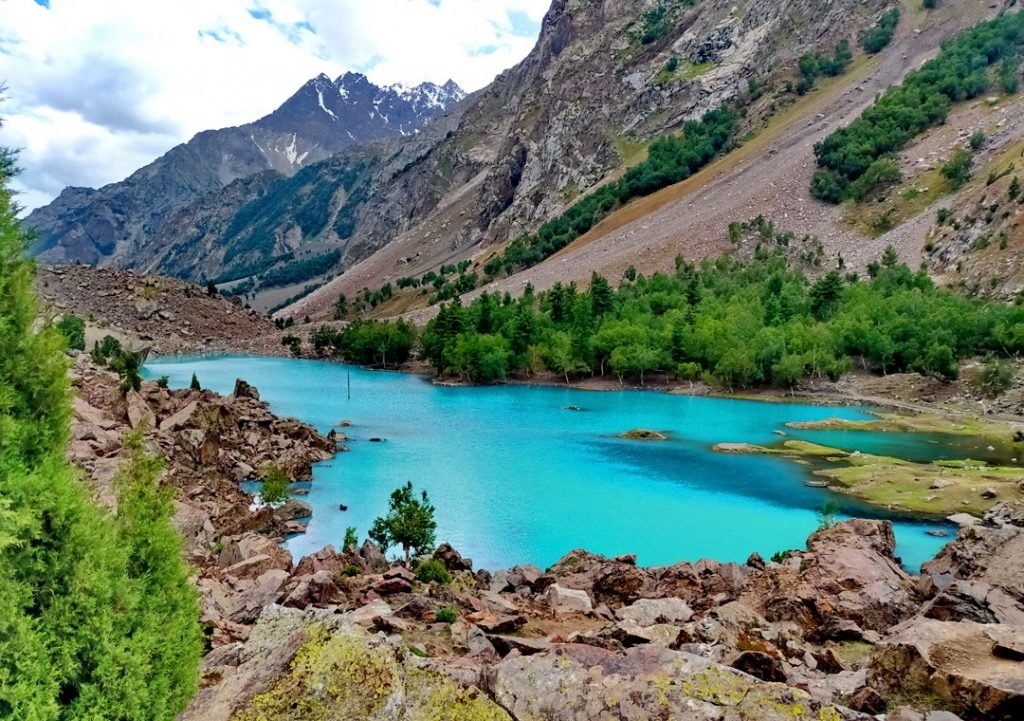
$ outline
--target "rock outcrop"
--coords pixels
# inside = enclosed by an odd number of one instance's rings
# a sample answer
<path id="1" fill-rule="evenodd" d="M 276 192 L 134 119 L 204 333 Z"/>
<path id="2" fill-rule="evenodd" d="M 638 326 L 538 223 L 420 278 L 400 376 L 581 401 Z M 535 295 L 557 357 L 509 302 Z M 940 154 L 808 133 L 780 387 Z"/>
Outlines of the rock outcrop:
<path id="1" fill-rule="evenodd" d="M 890 636 L 882 641 L 873 654 L 867 677 L 868 683 L 884 697 L 915 697 L 927 699 L 930 703 L 954 710 L 965 719 L 992 721 L 1013 721 L 1024 718 L 1024 627 L 998 624 L 980 624 L 968 621 L 950 622 L 918 618 L 894 628 Z"/>

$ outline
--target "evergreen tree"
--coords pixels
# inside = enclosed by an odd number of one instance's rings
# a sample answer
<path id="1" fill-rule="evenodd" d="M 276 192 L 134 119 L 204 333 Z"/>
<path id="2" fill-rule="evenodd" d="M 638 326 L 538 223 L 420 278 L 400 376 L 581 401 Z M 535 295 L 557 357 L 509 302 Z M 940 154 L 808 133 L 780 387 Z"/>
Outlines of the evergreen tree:
<path id="1" fill-rule="evenodd" d="M 368 535 L 385 550 L 394 545 L 402 546 L 407 564 L 410 559 L 412 550 L 418 555 L 432 551 L 435 543 L 436 523 L 434 519 L 435 510 L 429 499 L 426 491 L 422 491 L 419 499 L 415 496 L 412 483 L 408 482 L 402 487 L 397 489 L 391 494 L 388 515 L 376 518 Z"/>
<path id="2" fill-rule="evenodd" d="M 181 558 L 180 542 L 170 525 L 171 503 L 168 492 L 156 490 L 154 462 L 130 447 L 130 462 L 118 480 L 119 502 L 117 515 L 95 506 L 92 495 L 64 459 L 70 411 L 63 336 L 51 327 L 36 328 L 36 303 L 32 291 L 33 266 L 26 258 L 27 238 L 19 226 L 8 183 L 14 166 L 14 155 L 0 149 L 0 717 L 30 721 L 125 721 L 139 719 L 173 721 L 195 689 L 202 646 L 198 605 Z"/>

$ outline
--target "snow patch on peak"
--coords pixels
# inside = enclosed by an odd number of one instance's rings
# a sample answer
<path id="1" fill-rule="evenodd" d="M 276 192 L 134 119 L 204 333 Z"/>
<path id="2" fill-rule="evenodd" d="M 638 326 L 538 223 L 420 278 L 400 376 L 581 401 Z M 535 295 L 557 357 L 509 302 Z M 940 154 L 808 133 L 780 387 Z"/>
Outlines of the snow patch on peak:
<path id="1" fill-rule="evenodd" d="M 326 106 L 324 100 L 323 91 L 321 87 L 317 89 L 318 96 L 318 100 L 320 108 L 329 115 L 336 121 L 338 120 L 336 114 L 328 108 Z"/>

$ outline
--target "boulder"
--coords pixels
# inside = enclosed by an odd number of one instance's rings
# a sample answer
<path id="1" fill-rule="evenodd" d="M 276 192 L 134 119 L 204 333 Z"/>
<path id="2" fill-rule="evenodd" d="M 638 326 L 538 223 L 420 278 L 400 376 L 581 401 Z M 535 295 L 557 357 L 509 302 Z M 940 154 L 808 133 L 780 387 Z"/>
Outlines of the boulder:
<path id="1" fill-rule="evenodd" d="M 370 570 L 380 570 L 387 567 L 388 563 L 384 554 L 378 545 L 367 538 L 359 550 L 359 555 Z"/>
<path id="2" fill-rule="evenodd" d="M 960 530 L 956 539 L 941 550 L 934 560 L 923 565 L 923 572 L 935 576 L 945 574 L 954 579 L 983 582 L 1006 593 L 1018 604 L 1024 605 L 1024 565 L 1019 560 L 1024 557 L 1024 504 L 1000 503 L 988 511 L 982 521 Z"/>
<path id="3" fill-rule="evenodd" d="M 331 573 L 325 569 L 308 576 L 302 576 L 298 578 L 298 583 L 285 599 L 283 605 L 298 608 L 307 608 L 311 606 L 323 607 L 338 602 L 342 596 Z"/>
<path id="4" fill-rule="evenodd" d="M 740 597 L 742 602 L 761 613 L 770 621 L 798 623 L 805 631 L 814 632 L 825 623 L 840 619 L 852 621 L 865 630 L 884 631 L 915 613 L 919 606 L 915 582 L 901 567 L 894 557 L 895 541 L 891 522 L 853 519 L 812 534 L 808 540 L 808 552 L 793 555 L 787 563 L 769 568 L 764 573 L 749 577 Z"/>
<path id="5" fill-rule="evenodd" d="M 563 587 L 587 591 L 594 603 L 603 603 L 616 607 L 632 602 L 646 595 L 654 595 L 656 589 L 654 577 L 647 570 L 638 568 L 632 563 L 614 560 L 582 550 L 578 549 L 567 554 L 548 570 L 548 575 Z"/>
<path id="6" fill-rule="evenodd" d="M 310 576 L 321 571 L 326 571 L 336 577 L 340 577 L 349 564 L 344 556 L 336 551 L 333 546 L 328 545 L 311 555 L 303 557 L 296 565 L 294 572 L 296 576 Z"/>
<path id="7" fill-rule="evenodd" d="M 394 614 L 391 608 L 385 601 L 377 599 L 368 603 L 358 609 L 342 614 L 342 618 L 348 622 L 368 627 L 374 625 L 374 620 L 380 617 L 387 617 Z"/>
<path id="8" fill-rule="evenodd" d="M 763 681 L 785 683 L 786 676 L 781 659 L 777 657 L 764 652 L 751 650 L 742 652 L 730 662 L 731 667 L 749 674 Z"/>
<path id="9" fill-rule="evenodd" d="M 678 640 L 681 628 L 668 624 L 654 624 L 647 626 L 641 626 L 632 621 L 624 620 L 602 631 L 601 636 L 615 640 L 624 647 L 630 647 L 645 644 L 652 644 L 667 648 L 674 646 Z"/>
<path id="10" fill-rule="evenodd" d="M 228 619 L 235 623 L 252 623 L 259 617 L 264 608 L 275 603 L 283 587 L 289 576 L 288 572 L 278 569 L 274 569 L 265 572 L 255 579 L 252 586 L 237 596 Z"/>
<path id="11" fill-rule="evenodd" d="M 271 539 L 256 533 L 246 533 L 239 536 L 221 537 L 221 550 L 218 556 L 218 565 L 225 569 L 257 556 L 268 556 L 272 561 L 268 568 L 274 568 L 286 571 L 291 571 L 292 567 L 291 555 Z"/>
<path id="12" fill-rule="evenodd" d="M 383 579 L 388 580 L 401 580 L 411 584 L 416 580 L 415 574 L 407 568 L 401 565 L 397 565 L 390 568 L 383 573 Z"/>
<path id="13" fill-rule="evenodd" d="M 633 429 L 620 435 L 620 437 L 629 440 L 660 441 L 667 440 L 667 435 L 650 429 Z"/>
<path id="14" fill-rule="evenodd" d="M 422 595 L 414 595 L 409 601 L 395 611 L 395 614 L 401 618 L 423 622 L 431 622 L 435 619 L 436 612 L 439 606 L 434 600 Z"/>
<path id="15" fill-rule="evenodd" d="M 482 682 L 487 694 L 516 719 L 557 719 L 561 721 L 672 719 L 691 721 L 723 721 L 727 719 L 755 719 L 759 721 L 785 721 L 823 719 L 838 721 L 869 721 L 868 717 L 815 701 L 806 692 L 777 684 L 768 684 L 742 673 L 690 654 L 648 645 L 631 648 L 619 653 L 588 644 L 560 644 L 540 653 L 509 655 L 486 671 Z"/>
<path id="16" fill-rule="evenodd" d="M 233 392 L 233 396 L 237 398 L 250 398 L 254 400 L 260 400 L 260 396 L 258 390 L 243 379 L 236 379 Z"/>
<path id="17" fill-rule="evenodd" d="M 1024 626 L 1024 609 L 1018 601 L 1001 589 L 981 581 L 954 580 L 927 602 L 921 612 L 924 617 L 946 621 L 968 620 L 980 623 L 1001 623 Z"/>
<path id="18" fill-rule="evenodd" d="M 254 580 L 267 571 L 272 570 L 276 568 L 273 557 L 264 554 L 260 554 L 248 558 L 224 569 L 224 573 L 228 576 L 235 579 L 249 579 Z"/>
<path id="19" fill-rule="evenodd" d="M 619 619 L 631 621 L 641 626 L 651 626 L 657 623 L 684 623 L 690 621 L 694 614 L 686 602 L 678 598 L 670 597 L 655 599 L 640 599 L 627 606 L 619 609 L 616 613 Z"/>
<path id="20" fill-rule="evenodd" d="M 433 558 L 442 562 L 448 570 L 453 572 L 464 571 L 468 571 L 472 572 L 472 560 L 463 558 L 452 546 L 447 543 L 442 543 L 433 554 Z"/>
<path id="21" fill-rule="evenodd" d="M 513 590 L 525 587 L 531 590 L 533 590 L 535 584 L 542 575 L 540 571 L 536 566 L 529 564 L 519 564 L 509 569 L 507 577 L 509 586 L 511 586 Z"/>
<path id="22" fill-rule="evenodd" d="M 495 634 L 485 636 L 498 655 L 502 657 L 506 656 L 513 651 L 517 651 L 519 655 L 528 656 L 549 650 L 553 644 L 545 640 Z"/>
<path id="23" fill-rule="evenodd" d="M 966 718 L 993 721 L 1008 721 L 1024 718 L 1024 653 L 1024 628 L 997 624 L 980 624 L 968 621 L 950 622 L 916 617 L 897 627 L 875 647 L 868 670 L 868 683 L 885 697 L 925 695 L 939 699 L 943 705 Z"/>
<path id="24" fill-rule="evenodd" d="M 128 421 L 132 429 L 139 429 L 140 427 L 151 428 L 155 427 L 155 415 L 148 404 L 136 390 L 129 390 L 125 397 Z"/>
<path id="25" fill-rule="evenodd" d="M 307 502 L 298 499 L 290 498 L 282 505 L 274 509 L 274 517 L 281 521 L 289 521 L 311 517 L 313 510 L 311 505 Z"/>
<path id="26" fill-rule="evenodd" d="M 198 408 L 199 404 L 198 400 L 193 400 L 178 411 L 161 421 L 158 429 L 162 432 L 172 432 L 187 425 L 190 421 Z"/>
<path id="27" fill-rule="evenodd" d="M 526 618 L 519 614 L 499 614 L 486 610 L 467 614 L 464 618 L 466 622 L 478 626 L 486 632 L 492 634 L 506 634 L 517 630 L 526 624 Z"/>
<path id="28" fill-rule="evenodd" d="M 402 593 L 409 593 L 412 589 L 412 584 L 403 578 L 396 577 L 385 578 L 373 584 L 372 589 L 377 593 L 382 596 L 392 595 Z"/>
<path id="29" fill-rule="evenodd" d="M 585 591 L 565 588 L 556 583 L 546 588 L 545 599 L 555 614 L 581 613 L 586 614 L 593 612 L 591 600 Z"/>
<path id="30" fill-rule="evenodd" d="M 886 708 L 886 701 L 878 691 L 868 685 L 856 691 L 850 699 L 849 705 L 852 709 L 873 715 L 882 714 Z"/>

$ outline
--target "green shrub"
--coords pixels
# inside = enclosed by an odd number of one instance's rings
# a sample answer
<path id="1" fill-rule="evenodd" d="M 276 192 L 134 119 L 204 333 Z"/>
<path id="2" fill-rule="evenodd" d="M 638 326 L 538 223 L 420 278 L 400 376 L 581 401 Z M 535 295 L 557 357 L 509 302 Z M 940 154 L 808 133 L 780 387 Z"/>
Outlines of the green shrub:
<path id="1" fill-rule="evenodd" d="M 346 566 L 343 572 L 346 576 L 353 577 L 360 575 L 362 571 L 359 566 L 353 565 L 355 564 L 351 564 Z"/>
<path id="2" fill-rule="evenodd" d="M 989 358 L 984 363 L 978 378 L 978 387 L 987 397 L 992 398 L 1000 396 L 1012 387 L 1015 376 L 1015 370 L 1012 364 L 1004 360 L 996 358 Z"/>
<path id="3" fill-rule="evenodd" d="M 457 615 L 455 610 L 450 607 L 443 607 L 438 609 L 435 615 L 435 622 L 451 624 L 457 620 Z"/>
<path id="4" fill-rule="evenodd" d="M 969 144 L 971 149 L 975 151 L 980 150 L 986 141 L 986 136 L 984 132 L 980 130 L 976 130 L 969 138 Z"/>
<path id="5" fill-rule="evenodd" d="M 958 148 L 954 150 L 950 159 L 942 165 L 940 173 L 950 182 L 954 189 L 959 189 L 968 182 L 973 161 L 971 154 L 966 149 Z"/>
<path id="6" fill-rule="evenodd" d="M 862 48 L 869 54 L 876 54 L 885 48 L 891 41 L 900 18 L 900 12 L 898 8 L 894 8 L 882 15 L 874 27 L 862 33 L 859 39 Z"/>
<path id="7" fill-rule="evenodd" d="M 269 504 L 277 504 L 285 501 L 288 497 L 288 492 L 290 479 L 280 466 L 276 464 L 271 464 L 264 469 L 261 479 L 262 483 L 260 496 L 263 502 Z"/>
<path id="8" fill-rule="evenodd" d="M 358 537 L 356 527 L 347 527 L 345 533 L 342 548 L 343 551 L 354 550 L 358 545 Z"/>
<path id="9" fill-rule="evenodd" d="M 56 328 L 67 340 L 68 348 L 81 351 L 85 349 L 85 321 L 73 314 L 66 314 L 56 323 Z"/>
<path id="10" fill-rule="evenodd" d="M 436 582 L 441 585 L 446 585 L 450 583 L 452 579 L 449 571 L 441 561 L 436 559 L 430 559 L 421 563 L 416 570 L 416 576 L 418 580 L 424 583 Z"/>
<path id="11" fill-rule="evenodd" d="M 167 389 L 169 386 L 169 378 L 166 374 L 157 379 L 156 383 L 159 388 L 163 389 Z"/>

